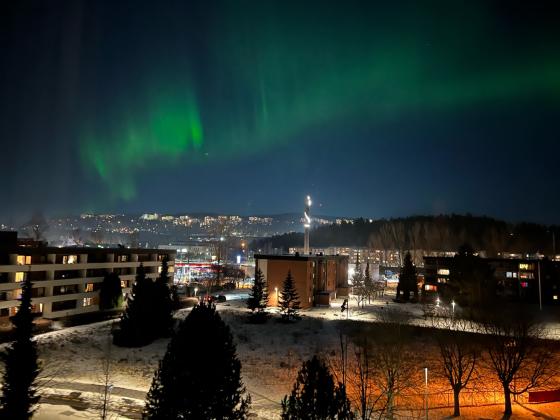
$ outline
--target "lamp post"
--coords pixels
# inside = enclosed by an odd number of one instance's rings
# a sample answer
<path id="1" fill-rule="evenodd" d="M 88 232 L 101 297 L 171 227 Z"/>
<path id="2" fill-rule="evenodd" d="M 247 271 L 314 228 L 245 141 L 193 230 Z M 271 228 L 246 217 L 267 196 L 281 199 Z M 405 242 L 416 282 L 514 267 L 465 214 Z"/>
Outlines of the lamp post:
<path id="1" fill-rule="evenodd" d="M 428 367 L 426 367 L 424 368 L 425 378 L 425 416 L 426 420 L 428 420 Z"/>

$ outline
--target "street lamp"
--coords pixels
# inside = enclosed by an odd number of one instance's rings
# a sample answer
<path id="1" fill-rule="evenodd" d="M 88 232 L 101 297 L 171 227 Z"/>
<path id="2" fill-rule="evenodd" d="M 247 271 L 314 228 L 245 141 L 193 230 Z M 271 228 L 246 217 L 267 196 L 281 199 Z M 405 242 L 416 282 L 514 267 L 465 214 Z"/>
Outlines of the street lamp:
<path id="1" fill-rule="evenodd" d="M 425 378 L 425 416 L 426 420 L 428 420 L 428 368 L 426 367 L 424 368 Z"/>
<path id="2" fill-rule="evenodd" d="M 454 316 L 455 309 L 455 305 L 456 305 L 453 299 L 451 303 L 452 307 L 452 315 Z"/>

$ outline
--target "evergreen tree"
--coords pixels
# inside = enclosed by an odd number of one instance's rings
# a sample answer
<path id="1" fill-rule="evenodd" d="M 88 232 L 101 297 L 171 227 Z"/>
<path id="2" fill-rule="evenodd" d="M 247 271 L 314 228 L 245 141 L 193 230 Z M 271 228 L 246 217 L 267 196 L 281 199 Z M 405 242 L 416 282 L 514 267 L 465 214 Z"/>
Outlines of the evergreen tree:
<path id="1" fill-rule="evenodd" d="M 262 273 L 258 268 L 255 274 L 255 279 L 253 287 L 250 295 L 247 301 L 247 308 L 252 311 L 251 318 L 254 322 L 262 322 L 266 320 L 266 314 L 265 310 L 268 304 L 268 295 L 267 286 Z"/>
<path id="2" fill-rule="evenodd" d="M 101 310 L 106 310 L 120 307 L 123 301 L 122 290 L 120 277 L 116 273 L 112 272 L 106 274 L 101 285 L 99 293 L 99 306 Z"/>
<path id="3" fill-rule="evenodd" d="M 120 328 L 115 331 L 113 341 L 115 345 L 126 347 L 138 347 L 143 346 L 151 342 L 155 337 L 153 325 L 153 319 L 151 311 L 151 304 L 153 289 L 153 282 L 147 278 L 144 267 L 141 263 L 137 270 L 135 281 L 129 294 L 127 300 L 127 304 L 120 320 Z"/>
<path id="4" fill-rule="evenodd" d="M 298 318 L 300 306 L 299 296 L 295 287 L 294 281 L 290 271 L 289 270 L 287 276 L 284 282 L 282 291 L 281 291 L 278 304 L 280 308 L 281 312 L 282 320 L 287 321 L 294 320 Z"/>
<path id="5" fill-rule="evenodd" d="M 359 255 L 357 258 L 355 271 L 352 277 L 352 292 L 355 297 L 357 301 L 358 306 L 362 305 L 363 306 L 366 293 L 364 278 L 364 275 L 361 270 L 361 265 L 359 261 Z"/>
<path id="6" fill-rule="evenodd" d="M 371 299 L 375 292 L 375 286 L 372 278 L 370 272 L 370 270 L 369 259 L 366 264 L 366 267 L 364 277 L 364 287 L 365 295 L 366 295 L 368 299 L 368 303 L 371 303 Z"/>
<path id="7" fill-rule="evenodd" d="M 144 415 L 146 419 L 218 419 L 222 420 L 247 419 L 250 402 L 250 396 L 244 398 L 245 388 L 241 380 L 241 364 L 236 355 L 236 348 L 229 328 L 223 321 L 211 303 L 201 303 L 193 308 L 169 343 L 166 353 L 160 362 L 147 397 Z M 202 338 L 193 343 L 193 337 Z"/>
<path id="8" fill-rule="evenodd" d="M 3 378 L 2 394 L 0 398 L 0 419 L 23 420 L 31 418 L 35 410 L 40 397 L 38 396 L 35 381 L 39 372 L 36 344 L 32 336 L 33 325 L 31 300 L 32 286 L 28 273 L 23 283 L 19 309 L 12 321 L 14 328 L 14 340 L 1 355 L 5 367 Z"/>
<path id="9" fill-rule="evenodd" d="M 333 377 L 325 363 L 319 360 L 316 356 L 305 362 L 299 372 L 291 394 L 288 398 L 287 394 L 282 401 L 282 420 L 297 420 L 301 419 L 312 420 L 339 420 L 352 419 L 353 417 L 344 386 L 340 383 L 336 387 Z"/>
<path id="10" fill-rule="evenodd" d="M 164 337 L 169 335 L 173 326 L 173 302 L 169 285 L 168 260 L 166 256 L 162 261 L 160 274 L 153 285 L 153 298 L 152 302 L 154 335 L 157 337 Z"/>
<path id="11" fill-rule="evenodd" d="M 404 263 L 399 276 L 399 283 L 397 289 L 397 301 L 401 297 L 399 296 L 402 291 L 404 302 L 409 301 L 410 297 L 410 294 L 412 291 L 416 300 L 418 297 L 417 276 L 416 269 L 412 262 L 412 258 L 410 252 L 407 252 L 405 256 Z"/>

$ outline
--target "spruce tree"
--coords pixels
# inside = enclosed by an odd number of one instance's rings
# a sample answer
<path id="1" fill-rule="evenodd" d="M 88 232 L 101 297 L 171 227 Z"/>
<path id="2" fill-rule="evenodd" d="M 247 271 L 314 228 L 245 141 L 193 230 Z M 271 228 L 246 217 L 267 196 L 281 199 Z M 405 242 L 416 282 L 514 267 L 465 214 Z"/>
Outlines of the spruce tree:
<path id="1" fill-rule="evenodd" d="M 303 363 L 302 367 L 298 374 L 297 378 L 290 396 L 286 395 L 282 402 L 282 420 L 289 420 L 304 419 L 309 420 L 339 420 L 352 419 L 353 417 L 344 386 L 340 383 L 336 387 L 333 377 L 325 363 L 318 359 L 316 355 L 313 358 Z"/>
<path id="2" fill-rule="evenodd" d="M 299 315 L 300 305 L 299 297 L 297 291 L 295 287 L 294 280 L 291 274 L 291 271 L 288 271 L 287 277 L 284 281 L 282 290 L 280 294 L 278 304 L 280 308 L 282 320 L 289 321 L 297 319 Z"/>
<path id="3" fill-rule="evenodd" d="M 144 415 L 148 419 L 215 419 L 226 420 L 247 419 L 250 397 L 244 397 L 245 389 L 241 380 L 241 364 L 236 354 L 236 349 L 229 327 L 224 323 L 213 304 L 202 302 L 193 308 L 172 338 L 155 374 L 147 399 Z M 192 338 L 200 338 L 194 342 Z"/>
<path id="4" fill-rule="evenodd" d="M 359 257 L 358 257 L 356 265 L 355 271 L 352 277 L 352 291 L 357 301 L 358 306 L 362 305 L 363 308 L 366 293 L 364 275 L 361 270 L 361 266 L 359 262 Z"/>
<path id="5" fill-rule="evenodd" d="M 119 346 L 128 347 L 139 347 L 148 344 L 155 338 L 151 308 L 151 304 L 153 288 L 153 282 L 147 278 L 144 267 L 141 263 L 137 270 L 135 281 L 129 294 L 127 300 L 127 304 L 120 320 L 120 327 L 115 333 L 113 343 Z"/>
<path id="6" fill-rule="evenodd" d="M 375 286 L 370 273 L 370 270 L 369 259 L 366 264 L 366 267 L 364 275 L 364 289 L 365 295 L 368 299 L 368 303 L 371 303 L 371 299 L 374 294 L 375 288 Z"/>
<path id="7" fill-rule="evenodd" d="M 123 301 L 121 281 L 119 276 L 116 273 L 112 272 L 106 274 L 101 285 L 99 293 L 99 306 L 101 310 L 106 310 L 121 307 Z"/>
<path id="8" fill-rule="evenodd" d="M 247 301 L 247 307 L 251 312 L 251 320 L 255 322 L 264 322 L 266 319 L 266 314 L 265 310 L 268 304 L 268 295 L 267 286 L 263 275 L 260 269 L 256 269 L 254 285 Z"/>
<path id="9" fill-rule="evenodd" d="M 24 420 L 32 417 L 39 399 L 35 382 L 39 371 L 36 344 L 32 336 L 33 325 L 31 300 L 32 290 L 32 284 L 28 274 L 23 282 L 19 310 L 12 319 L 14 329 L 14 341 L 6 348 L 1 357 L 5 366 L 3 377 L 2 394 L 0 398 L 0 418 L 14 420 Z"/>
<path id="10" fill-rule="evenodd" d="M 164 337 L 170 335 L 173 325 L 173 303 L 169 284 L 168 261 L 167 257 L 162 260 L 161 271 L 153 286 L 153 298 L 152 302 L 154 335 L 157 337 Z"/>
<path id="11" fill-rule="evenodd" d="M 397 292 L 397 299 L 399 299 L 399 291 L 403 292 L 403 301 L 409 301 L 410 297 L 410 292 L 414 292 L 414 297 L 417 298 L 418 297 L 417 276 L 416 269 L 412 262 L 412 258 L 410 252 L 407 252 L 405 256 L 404 263 L 399 276 L 399 282 Z"/>

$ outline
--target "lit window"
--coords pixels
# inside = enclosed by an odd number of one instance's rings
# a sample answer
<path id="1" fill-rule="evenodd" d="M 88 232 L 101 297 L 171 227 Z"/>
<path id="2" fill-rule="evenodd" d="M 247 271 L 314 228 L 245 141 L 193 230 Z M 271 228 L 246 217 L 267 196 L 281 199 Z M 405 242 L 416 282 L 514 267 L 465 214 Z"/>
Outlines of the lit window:
<path id="1" fill-rule="evenodd" d="M 17 264 L 20 265 L 27 265 L 31 264 L 31 256 L 19 255 L 17 257 Z"/>
<path id="2" fill-rule="evenodd" d="M 519 278 L 524 279 L 532 279 L 534 278 L 534 274 L 529 272 L 530 273 L 521 273 L 519 274 Z"/>
<path id="3" fill-rule="evenodd" d="M 448 279 L 447 278 L 439 277 L 438 279 L 438 283 L 445 283 L 443 284 L 447 283 Z"/>
<path id="4" fill-rule="evenodd" d="M 519 270 L 528 270 L 532 269 L 531 264 L 525 263 L 520 263 L 519 266 Z"/>
<path id="5" fill-rule="evenodd" d="M 15 275 L 15 280 L 16 282 L 20 282 L 24 280 L 24 272 L 16 272 Z"/>
<path id="6" fill-rule="evenodd" d="M 513 273 L 511 272 L 507 272 L 506 275 L 507 278 L 511 278 L 513 277 Z"/>
<path id="7" fill-rule="evenodd" d="M 89 306 L 92 304 L 92 298 L 83 298 L 83 305 L 84 307 Z"/>
<path id="8" fill-rule="evenodd" d="M 121 288 L 125 288 L 128 287 L 127 284 L 127 282 L 123 280 L 121 280 Z"/>
<path id="9" fill-rule="evenodd" d="M 443 269 L 438 269 L 437 272 L 438 275 L 448 275 L 450 274 L 450 270 L 448 269 L 441 268 Z"/>
<path id="10" fill-rule="evenodd" d="M 85 292 L 93 292 L 94 290 L 94 284 L 92 283 L 87 283 L 85 288 Z"/>
<path id="11" fill-rule="evenodd" d="M 529 286 L 528 282 L 521 282 L 520 284 L 522 288 L 528 288 L 528 284 Z"/>
<path id="12" fill-rule="evenodd" d="M 78 259 L 77 255 L 66 255 L 64 256 L 63 257 L 63 264 L 73 264 L 78 262 Z"/>
<path id="13" fill-rule="evenodd" d="M 437 291 L 437 287 L 436 285 L 432 285 L 429 284 L 425 285 L 425 290 L 428 291 Z"/>
<path id="14" fill-rule="evenodd" d="M 553 300 L 558 300 L 558 296 L 557 295 L 553 295 Z"/>

